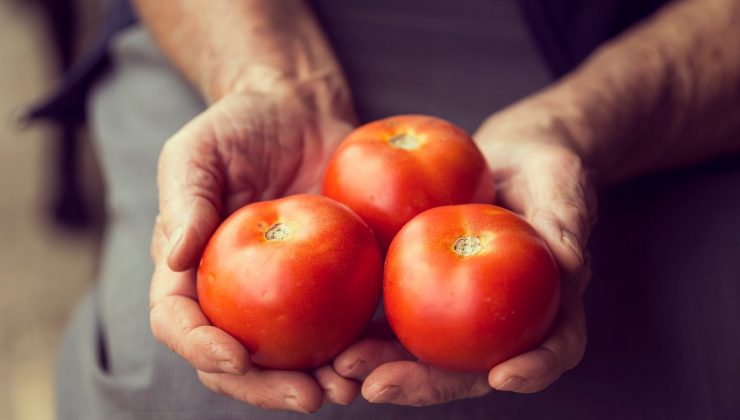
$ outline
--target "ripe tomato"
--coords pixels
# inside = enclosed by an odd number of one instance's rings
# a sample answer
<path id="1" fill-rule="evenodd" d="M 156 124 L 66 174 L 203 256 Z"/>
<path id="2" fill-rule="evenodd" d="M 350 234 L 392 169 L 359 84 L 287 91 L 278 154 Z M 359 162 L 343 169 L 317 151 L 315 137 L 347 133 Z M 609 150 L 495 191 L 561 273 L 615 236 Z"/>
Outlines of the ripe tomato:
<path id="1" fill-rule="evenodd" d="M 435 208 L 422 213 L 410 221 L 398 234 L 391 244 L 386 260 L 384 287 L 384 302 L 388 322 L 402 344 L 423 361 L 444 368 L 463 371 L 484 371 L 509 358 L 533 348 L 544 338 L 554 319 L 559 303 L 559 276 L 555 260 L 546 244 L 526 221 L 510 211 L 492 205 L 470 204 Z"/>
<path id="2" fill-rule="evenodd" d="M 457 126 L 438 118 L 418 115 L 404 115 L 379 120 L 362 126 L 351 132 L 338 148 L 328 164 L 323 183 L 323 194 L 346 204 L 360 215 L 373 230 L 385 250 L 397 232 L 412 218 L 422 211 L 439 206 L 474 202 L 483 203 L 492 203 L 494 198 L 493 180 L 486 162 L 480 151 L 467 133 Z"/>
<path id="3" fill-rule="evenodd" d="M 249 204 L 231 215 L 216 231 L 205 249 L 197 274 L 197 289 L 200 306 L 212 324 L 224 330 L 241 341 L 250 353 L 253 363 L 269 368 L 282 369 L 307 369 L 324 364 L 349 345 L 359 336 L 373 315 L 381 293 L 382 259 L 378 245 L 369 227 L 349 208 L 328 198 L 314 195 L 296 195 L 276 200 Z"/>

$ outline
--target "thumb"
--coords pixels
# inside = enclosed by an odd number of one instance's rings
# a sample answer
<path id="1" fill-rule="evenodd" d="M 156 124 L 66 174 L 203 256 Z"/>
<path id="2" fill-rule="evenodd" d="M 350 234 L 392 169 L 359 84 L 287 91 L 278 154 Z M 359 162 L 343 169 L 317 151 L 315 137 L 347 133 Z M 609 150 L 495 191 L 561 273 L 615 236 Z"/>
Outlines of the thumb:
<path id="1" fill-rule="evenodd" d="M 158 170 L 159 208 L 162 226 L 166 239 L 166 258 L 168 266 L 174 271 L 179 272 L 195 267 L 206 243 L 220 222 L 221 206 L 221 195 L 224 176 L 218 162 L 216 151 L 205 142 L 198 141 L 197 132 L 191 134 L 187 125 L 166 143 L 160 155 Z"/>
<path id="2" fill-rule="evenodd" d="M 520 200 L 523 214 L 542 235 L 566 275 L 570 277 L 580 272 L 584 262 L 584 251 L 596 213 L 596 196 L 586 171 L 577 155 L 562 154 L 557 156 L 549 156 L 542 159 L 534 159 L 526 163 L 527 167 L 521 172 L 526 178 L 526 199 Z"/>

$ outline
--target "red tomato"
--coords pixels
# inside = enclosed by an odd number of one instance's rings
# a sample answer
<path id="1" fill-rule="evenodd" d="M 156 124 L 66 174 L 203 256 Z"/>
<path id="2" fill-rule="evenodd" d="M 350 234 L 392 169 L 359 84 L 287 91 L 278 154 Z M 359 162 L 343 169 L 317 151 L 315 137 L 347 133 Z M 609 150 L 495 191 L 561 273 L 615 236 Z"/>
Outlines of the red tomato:
<path id="1" fill-rule="evenodd" d="M 438 118 L 418 115 L 407 115 L 387 118 L 364 125 L 351 132 L 336 151 L 329 163 L 324 177 L 323 194 L 346 204 L 355 211 L 370 225 L 385 250 L 397 232 L 412 218 L 422 211 L 439 206 L 475 202 L 492 204 L 494 197 L 493 179 L 486 162 L 480 151 L 467 133 L 457 126 Z"/>
<path id="2" fill-rule="evenodd" d="M 349 208 L 328 198 L 314 195 L 296 195 L 276 200 L 249 204 L 231 215 L 216 231 L 206 247 L 198 270 L 197 287 L 200 306 L 212 324 L 237 338 L 249 350 L 253 363 L 267 368 L 284 369 L 309 369 L 326 363 L 358 337 L 374 314 L 381 293 L 382 259 L 378 245 L 369 227 Z"/>
<path id="3" fill-rule="evenodd" d="M 402 344 L 422 361 L 447 369 L 466 371 L 485 371 L 505 360 L 535 347 L 549 331 L 559 305 L 559 276 L 555 260 L 546 244 L 526 221 L 510 211 L 492 205 L 471 204 L 436 208 L 422 213 L 410 221 L 398 234 L 391 244 L 386 260 L 384 286 L 384 302 L 389 324 Z"/>

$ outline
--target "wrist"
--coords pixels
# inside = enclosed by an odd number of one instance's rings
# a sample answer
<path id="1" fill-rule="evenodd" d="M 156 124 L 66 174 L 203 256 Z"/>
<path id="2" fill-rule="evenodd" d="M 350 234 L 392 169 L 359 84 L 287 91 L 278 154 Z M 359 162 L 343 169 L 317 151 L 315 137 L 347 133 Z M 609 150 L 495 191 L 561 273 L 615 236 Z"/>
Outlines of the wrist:
<path id="1" fill-rule="evenodd" d="M 244 60 L 230 59 L 225 62 L 215 63 L 206 63 L 202 66 L 201 79 L 198 84 L 202 93 L 209 102 L 214 102 L 231 93 L 246 93 L 251 92 L 263 94 L 273 94 L 288 93 L 296 91 L 311 90 L 318 92 L 349 92 L 342 70 L 332 62 L 321 67 L 298 62 L 300 60 L 305 61 L 309 58 L 297 59 L 306 52 L 293 52 L 292 57 L 274 58 L 268 62 L 253 60 Z"/>
<path id="2" fill-rule="evenodd" d="M 599 184 L 611 184 L 623 180 L 643 171 L 643 167 L 658 161 L 666 151 L 660 146 L 660 142 L 644 141 L 656 135 L 673 131 L 676 127 L 662 126 L 656 123 L 656 115 L 673 112 L 674 103 L 664 103 L 670 95 L 660 96 L 665 90 L 665 83 L 653 76 L 661 71 L 645 71 L 641 78 L 619 67 L 635 60 L 627 60 L 620 54 L 602 50 L 597 52 L 583 65 L 552 87 L 547 99 L 554 114 L 553 118 L 595 176 Z M 644 68 L 661 66 L 653 56 L 653 63 L 643 64 Z"/>
<path id="3" fill-rule="evenodd" d="M 221 0 L 209 2 L 163 2 L 148 0 L 136 0 L 139 14 L 164 52 L 202 95 L 206 102 L 213 103 L 232 93 L 247 92 L 270 94 L 283 91 L 308 90 L 332 92 L 347 96 L 348 89 L 340 67 L 322 30 L 306 2 L 291 0 L 243 0 L 237 1 Z"/>
<path id="4" fill-rule="evenodd" d="M 542 130 L 550 134 L 550 138 L 577 154 L 599 184 L 610 184 L 623 179 L 633 173 L 640 160 L 645 159 L 659 150 L 652 150 L 648 147 L 642 147 L 640 157 L 632 153 L 641 132 L 650 129 L 644 124 L 645 115 L 653 110 L 641 96 L 656 89 L 652 80 L 642 80 L 630 79 L 630 83 L 603 76 L 605 66 L 610 68 L 611 57 L 597 53 L 589 61 L 547 89 L 531 98 L 527 111 L 540 116 Z"/>
<path id="5" fill-rule="evenodd" d="M 549 138 L 570 150 L 579 157 L 585 167 L 591 172 L 598 183 L 606 182 L 610 177 L 610 168 L 606 165 L 602 156 L 606 153 L 604 149 L 608 141 L 605 134 L 611 131 L 605 128 L 599 120 L 593 118 L 594 114 L 583 96 L 584 92 L 576 88 L 574 84 L 567 78 L 533 98 L 534 106 L 543 115 L 539 118 L 543 121 L 542 130 L 547 132 Z"/>
<path id="6" fill-rule="evenodd" d="M 223 93 L 219 98 L 236 95 L 241 96 L 262 97 L 281 108 L 288 105 L 292 110 L 296 106 L 311 114 L 318 121 L 339 121 L 353 125 L 357 122 L 350 91 L 343 77 L 334 73 L 318 75 L 309 79 L 298 80 L 290 78 L 254 80 L 256 79 L 239 79 Z"/>
<path id="7" fill-rule="evenodd" d="M 346 120 L 354 120 L 352 100 L 349 87 L 342 70 L 331 53 L 323 42 L 318 42 L 318 35 L 314 34 L 314 42 L 308 42 L 301 37 L 299 32 L 277 32 L 263 35 L 260 45 L 253 45 L 250 56 L 233 57 L 215 62 L 207 62 L 201 67 L 199 84 L 201 91 L 208 102 L 214 102 L 227 95 L 236 94 L 254 94 L 302 101 L 321 114 L 333 115 Z"/>

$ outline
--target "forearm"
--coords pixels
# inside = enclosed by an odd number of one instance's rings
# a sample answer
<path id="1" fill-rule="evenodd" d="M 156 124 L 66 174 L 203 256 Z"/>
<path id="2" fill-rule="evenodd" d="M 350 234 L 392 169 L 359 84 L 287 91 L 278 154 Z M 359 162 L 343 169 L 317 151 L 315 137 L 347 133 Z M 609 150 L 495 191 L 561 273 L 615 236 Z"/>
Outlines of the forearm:
<path id="1" fill-rule="evenodd" d="M 330 96 L 342 95 L 349 96 L 341 70 L 322 32 L 307 5 L 302 0 L 167 0 L 135 0 L 140 17 L 168 57 L 201 92 L 208 101 L 214 101 L 233 91 L 253 91 L 267 93 L 287 87 L 318 84 Z"/>
<path id="2" fill-rule="evenodd" d="M 597 50 L 582 66 L 542 95 L 541 101 L 557 107 L 565 116 L 561 122 L 572 142 L 598 174 L 603 182 L 612 182 L 650 171 L 692 163 L 724 153 L 740 150 L 740 3 L 733 0 L 679 1 L 664 8 L 653 17 Z"/>

